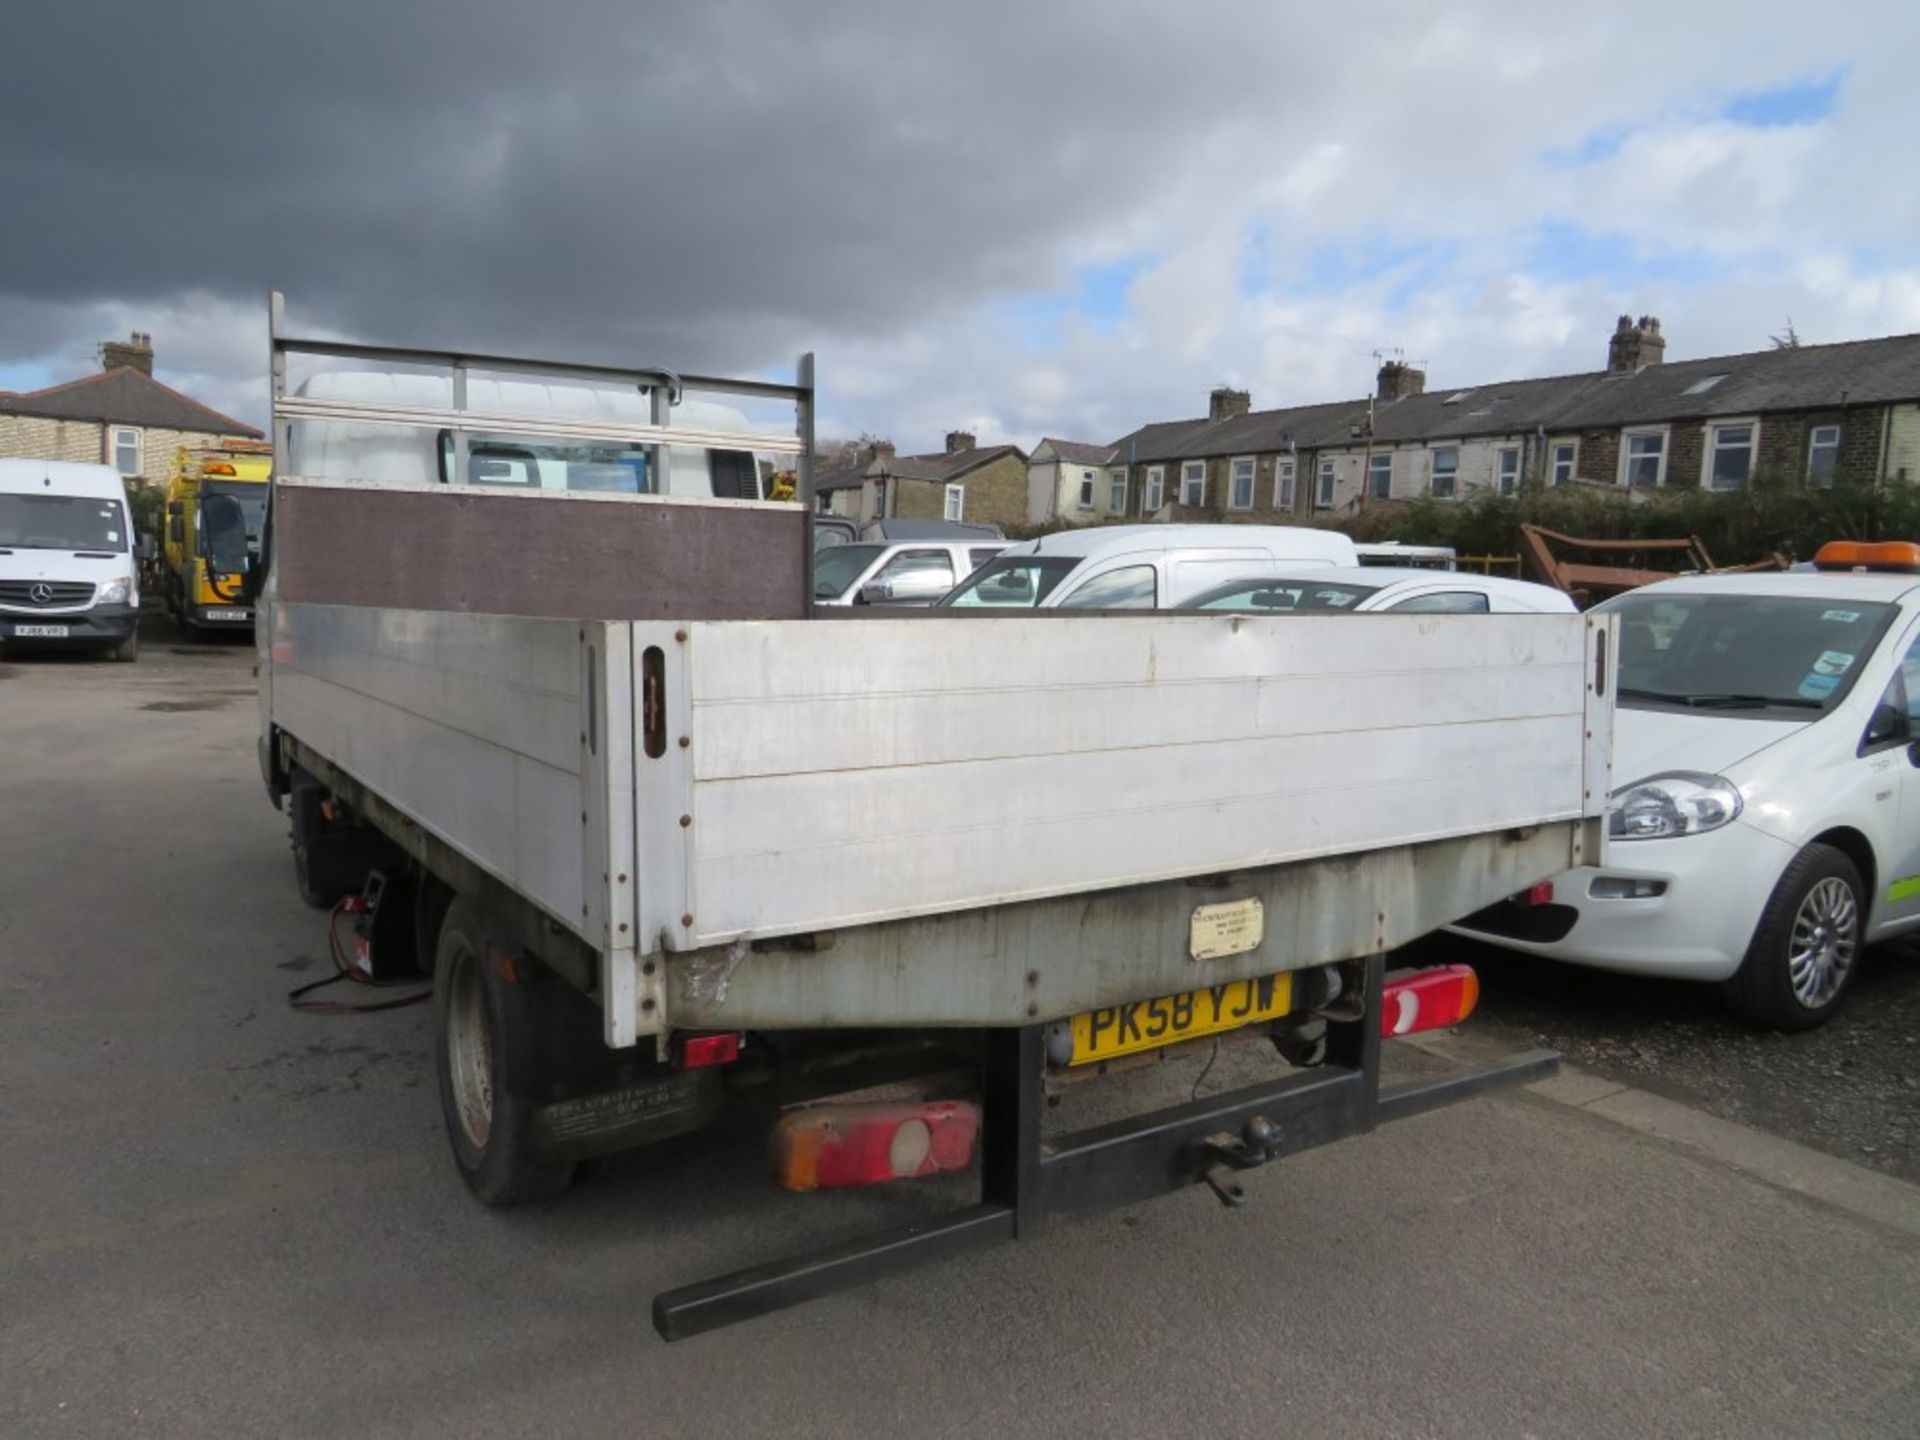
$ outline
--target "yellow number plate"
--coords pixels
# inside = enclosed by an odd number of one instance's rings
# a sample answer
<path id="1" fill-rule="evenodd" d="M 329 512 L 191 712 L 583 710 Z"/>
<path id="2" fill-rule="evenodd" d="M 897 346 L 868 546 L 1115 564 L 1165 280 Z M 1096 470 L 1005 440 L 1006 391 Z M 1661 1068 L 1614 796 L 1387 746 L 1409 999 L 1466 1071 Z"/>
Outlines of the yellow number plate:
<path id="1" fill-rule="evenodd" d="M 1283 974 L 1259 979 L 1226 982 L 1171 996 L 1126 1004 L 1075 1016 L 1070 1022 L 1073 1041 L 1072 1065 L 1077 1066 L 1116 1058 L 1286 1015 L 1291 1009 L 1291 975 Z"/>

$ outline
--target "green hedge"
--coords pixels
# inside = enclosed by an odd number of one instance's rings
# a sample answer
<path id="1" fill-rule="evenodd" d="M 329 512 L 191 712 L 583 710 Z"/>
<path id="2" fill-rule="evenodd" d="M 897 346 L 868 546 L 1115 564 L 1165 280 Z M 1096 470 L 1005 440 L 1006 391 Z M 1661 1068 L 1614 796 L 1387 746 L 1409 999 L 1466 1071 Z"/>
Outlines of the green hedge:
<path id="1" fill-rule="evenodd" d="M 1739 565 L 1777 554 L 1804 561 L 1827 539 L 1920 539 L 1920 486 L 1837 483 L 1830 489 L 1809 488 L 1797 477 L 1761 476 L 1739 492 L 1716 492 L 1679 488 L 1633 493 L 1582 486 L 1525 489 L 1515 496 L 1480 494 L 1459 503 L 1423 499 L 1378 505 L 1329 523 L 1360 540 L 1449 545 L 1462 555 L 1518 555 L 1523 521 L 1574 536 L 1610 539 L 1699 537 L 1717 565 Z"/>

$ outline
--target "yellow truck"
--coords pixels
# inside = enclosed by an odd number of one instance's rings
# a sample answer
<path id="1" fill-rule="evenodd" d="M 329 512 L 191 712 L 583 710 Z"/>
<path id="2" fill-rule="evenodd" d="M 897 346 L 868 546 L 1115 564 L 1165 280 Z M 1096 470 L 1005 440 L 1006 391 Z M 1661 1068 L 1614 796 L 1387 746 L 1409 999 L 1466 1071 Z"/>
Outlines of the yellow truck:
<path id="1" fill-rule="evenodd" d="M 271 445 L 235 439 L 216 446 L 180 447 L 173 456 L 166 493 L 163 555 L 166 572 L 165 602 L 183 631 L 230 629 L 252 626 L 253 605 L 242 589 L 248 555 L 257 562 L 272 465 Z"/>

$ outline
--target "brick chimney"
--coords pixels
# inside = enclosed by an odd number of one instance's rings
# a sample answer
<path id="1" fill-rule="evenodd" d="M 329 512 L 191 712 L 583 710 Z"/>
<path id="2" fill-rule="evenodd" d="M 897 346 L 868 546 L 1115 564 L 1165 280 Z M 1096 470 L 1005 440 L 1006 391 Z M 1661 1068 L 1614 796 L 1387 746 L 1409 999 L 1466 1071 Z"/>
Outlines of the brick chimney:
<path id="1" fill-rule="evenodd" d="M 896 452 L 893 442 L 886 440 L 875 440 L 857 450 L 855 459 L 858 466 L 864 469 L 869 466 L 877 459 L 893 459 Z"/>
<path id="2" fill-rule="evenodd" d="M 945 439 L 945 454 L 953 455 L 977 449 L 976 436 L 972 433 L 963 431 L 947 432 Z"/>
<path id="3" fill-rule="evenodd" d="M 1208 419 L 1212 421 L 1246 415 L 1250 409 L 1250 392 L 1221 385 L 1210 392 Z"/>
<path id="4" fill-rule="evenodd" d="M 1665 340 L 1660 331 L 1660 323 L 1657 317 L 1641 316 L 1636 323 L 1631 316 L 1622 314 L 1618 319 L 1615 331 L 1609 340 L 1608 370 L 1614 372 L 1630 372 L 1661 363 L 1664 357 Z"/>
<path id="5" fill-rule="evenodd" d="M 1426 373 L 1397 360 L 1388 360 L 1381 365 L 1377 374 L 1376 398 L 1381 401 L 1391 401 L 1425 392 Z"/>
<path id="6" fill-rule="evenodd" d="M 123 367 L 131 367 L 151 377 L 153 369 L 153 350 L 151 336 L 144 332 L 134 331 L 127 342 L 113 341 L 104 342 L 101 347 L 102 369 L 107 370 Z"/>

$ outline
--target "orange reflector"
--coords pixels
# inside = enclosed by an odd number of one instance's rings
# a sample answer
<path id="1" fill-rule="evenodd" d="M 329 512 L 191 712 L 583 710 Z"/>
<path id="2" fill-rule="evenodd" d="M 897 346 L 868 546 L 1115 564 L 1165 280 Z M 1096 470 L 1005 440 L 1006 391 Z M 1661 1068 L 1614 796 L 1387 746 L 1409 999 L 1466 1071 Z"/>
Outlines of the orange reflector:
<path id="1" fill-rule="evenodd" d="M 797 1191 L 871 1184 L 962 1169 L 969 1163 L 979 1127 L 978 1107 L 964 1101 L 918 1101 L 899 1103 L 820 1105 L 790 1112 L 781 1117 L 772 1136 L 772 1158 L 776 1181 L 786 1189 Z"/>
<path id="2" fill-rule="evenodd" d="M 1384 987 L 1381 1014 L 1381 1035 L 1389 1038 L 1454 1026 L 1470 1016 L 1478 1003 L 1479 987 L 1477 976 L 1469 965 L 1450 965 L 1418 972 L 1402 979 L 1390 981 Z"/>
<path id="3" fill-rule="evenodd" d="M 674 1044 L 674 1063 L 678 1068 L 687 1069 L 730 1063 L 739 1058 L 741 1037 L 737 1031 L 712 1034 L 678 1036 Z"/>
<path id="4" fill-rule="evenodd" d="M 1867 542 L 1833 541 L 1821 546 L 1814 558 L 1815 568 L 1821 570 L 1862 570 L 1875 572 L 1920 573 L 1920 545 L 1912 542 Z"/>
<path id="5" fill-rule="evenodd" d="M 233 477 L 237 475 L 236 467 L 229 463 L 208 463 L 203 466 L 203 475 L 210 476 L 222 476 Z"/>

